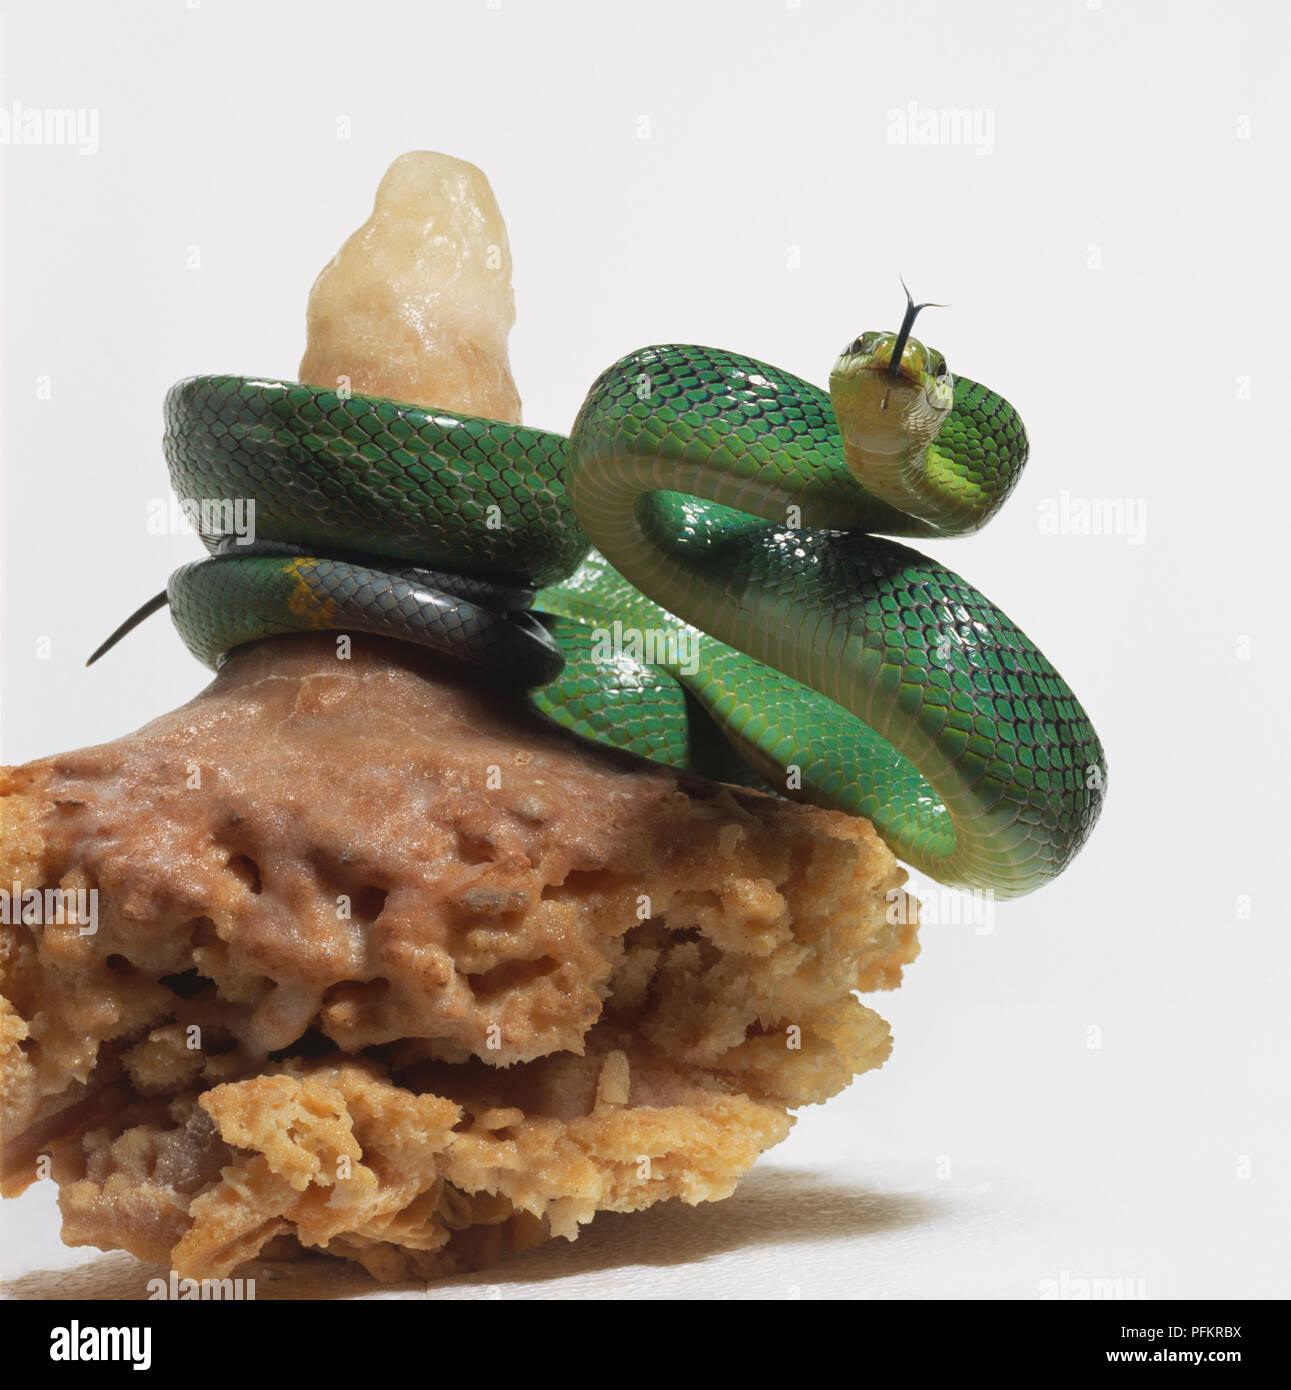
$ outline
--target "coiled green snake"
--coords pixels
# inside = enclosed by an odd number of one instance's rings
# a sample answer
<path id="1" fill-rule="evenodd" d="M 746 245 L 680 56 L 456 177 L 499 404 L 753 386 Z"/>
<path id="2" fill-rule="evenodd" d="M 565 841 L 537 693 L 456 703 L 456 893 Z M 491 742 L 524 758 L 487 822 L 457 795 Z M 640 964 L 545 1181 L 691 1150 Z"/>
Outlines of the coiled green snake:
<path id="1" fill-rule="evenodd" d="M 985 386 L 948 374 L 944 358 L 909 335 L 917 307 L 910 303 L 899 333 L 865 333 L 837 359 L 827 392 L 771 366 L 720 349 L 654 346 L 622 358 L 594 383 L 569 436 L 303 385 L 228 376 L 189 378 L 168 393 L 164 444 L 173 485 L 182 498 L 254 498 L 256 541 L 247 546 L 216 524 L 202 532 L 211 557 L 182 568 L 94 656 L 166 601 L 189 650 L 214 667 L 232 647 L 273 634 L 322 629 L 379 633 L 417 642 L 527 685 L 541 710 L 578 734 L 669 764 L 867 817 L 899 857 L 941 882 L 1016 897 L 1056 876 L 1085 841 L 1098 815 L 1107 774 L 1102 749 L 1083 708 L 1047 659 L 1005 615 L 955 573 L 884 536 L 952 536 L 980 529 L 1006 500 L 1027 458 L 1027 436 L 1013 407 Z"/>

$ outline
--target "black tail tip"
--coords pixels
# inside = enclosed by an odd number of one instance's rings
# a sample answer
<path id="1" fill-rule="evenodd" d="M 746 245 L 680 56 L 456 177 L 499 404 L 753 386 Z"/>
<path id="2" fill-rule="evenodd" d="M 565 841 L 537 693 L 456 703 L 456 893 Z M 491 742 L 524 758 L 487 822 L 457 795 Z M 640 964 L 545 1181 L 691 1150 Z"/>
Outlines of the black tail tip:
<path id="1" fill-rule="evenodd" d="M 87 668 L 96 662 L 137 626 L 154 613 L 168 604 L 168 593 L 164 590 L 145 603 L 114 630 L 104 642 L 90 655 L 85 664 Z"/>

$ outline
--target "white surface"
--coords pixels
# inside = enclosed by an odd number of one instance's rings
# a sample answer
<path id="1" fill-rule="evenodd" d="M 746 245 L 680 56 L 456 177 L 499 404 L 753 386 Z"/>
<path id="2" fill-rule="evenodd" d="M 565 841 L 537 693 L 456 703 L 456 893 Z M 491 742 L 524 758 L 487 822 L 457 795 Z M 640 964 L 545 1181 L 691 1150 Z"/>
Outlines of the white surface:
<path id="1" fill-rule="evenodd" d="M 1008 507 L 983 535 L 928 548 L 980 586 L 1040 643 L 1081 695 L 1107 746 L 1112 782 L 1102 825 L 1073 869 L 1038 895 L 996 908 L 992 930 L 930 924 L 904 990 L 877 1002 L 898 1036 L 890 1064 L 802 1120 L 729 1206 L 605 1220 L 582 1243 L 436 1295 L 655 1296 L 1041 1296 L 1049 1279 L 1140 1279 L 1148 1296 L 1287 1295 L 1286 700 L 1286 104 L 1277 79 L 1290 36 L 1280 10 L 1264 5 L 756 3 L 333 5 L 170 4 L 3 6 L 0 104 L 97 110 L 98 149 L 11 146 L 3 154 L 4 754 L 9 762 L 112 737 L 189 697 L 205 680 L 162 617 L 88 674 L 80 664 L 99 638 L 199 548 L 194 537 L 148 535 L 147 501 L 168 495 L 159 444 L 162 391 L 194 371 L 295 373 L 308 284 L 368 209 L 380 173 L 405 148 L 437 148 L 474 160 L 489 174 L 511 229 L 519 313 L 512 358 L 530 422 L 566 429 L 595 373 L 625 351 L 656 340 L 716 342 L 822 380 L 845 340 L 898 319 L 901 271 L 918 297 L 950 301 L 920 326 L 956 369 L 1005 391 L 1029 424 L 1033 461 Z M 6 1207 L 5 1271 L 81 1267 L 96 1287 L 133 1288 L 128 1261 L 59 1247 L 47 1190 Z M 1144 509 L 1144 536 L 1045 534 L 1042 511 L 1065 491 L 1078 500 L 1123 498 Z M 975 110 L 994 147 L 889 143 L 907 105 Z"/>

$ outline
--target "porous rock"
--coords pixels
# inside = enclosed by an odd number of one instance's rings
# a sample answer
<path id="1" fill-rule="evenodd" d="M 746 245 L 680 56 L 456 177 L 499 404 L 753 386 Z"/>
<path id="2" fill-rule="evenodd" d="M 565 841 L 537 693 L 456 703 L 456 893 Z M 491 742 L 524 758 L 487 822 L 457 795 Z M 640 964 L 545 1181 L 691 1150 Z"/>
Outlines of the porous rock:
<path id="1" fill-rule="evenodd" d="M 195 1276 L 224 1273 L 278 1237 L 361 1260 L 378 1275 L 442 1273 L 557 1233 L 570 1236 L 599 1209 L 632 1210 L 673 1195 L 692 1202 L 725 1196 L 761 1150 L 786 1135 L 792 1107 L 824 1099 L 888 1055 L 888 1026 L 851 992 L 893 986 L 918 948 L 903 873 L 866 821 L 710 783 L 589 744 L 545 722 L 525 704 L 400 643 L 357 638 L 346 660 L 323 634 L 262 642 L 236 652 L 198 698 L 124 739 L 7 770 L 0 782 L 0 883 L 96 892 L 97 929 L 40 921 L 4 925 L 0 1047 L 6 1173 L 11 1192 L 35 1178 L 40 1154 L 54 1153 L 68 1242 L 125 1248 Z"/>

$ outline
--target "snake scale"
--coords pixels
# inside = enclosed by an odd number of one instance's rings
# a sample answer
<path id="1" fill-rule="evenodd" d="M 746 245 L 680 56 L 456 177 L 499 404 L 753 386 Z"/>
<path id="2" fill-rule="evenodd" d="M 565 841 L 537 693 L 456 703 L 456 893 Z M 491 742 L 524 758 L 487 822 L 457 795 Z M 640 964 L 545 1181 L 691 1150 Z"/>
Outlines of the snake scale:
<path id="1" fill-rule="evenodd" d="M 188 649 L 214 667 L 232 647 L 269 635 L 316 629 L 380 633 L 419 643 L 529 687 L 536 705 L 557 722 L 592 739 L 672 765 L 868 817 L 897 855 L 938 881 L 1007 897 L 1029 892 L 1062 871 L 1089 835 L 1100 809 L 1107 773 L 1100 742 L 1078 700 L 1041 651 L 998 609 L 961 577 L 894 539 L 970 534 L 989 521 L 1017 482 L 1029 448 L 1019 416 L 999 394 L 947 371 L 944 358 L 909 335 L 918 306 L 909 303 L 900 332 L 862 334 L 838 358 L 827 391 L 764 363 L 723 350 L 681 345 L 647 347 L 616 362 L 593 385 L 568 436 L 311 386 L 232 376 L 192 377 L 168 393 L 164 445 L 173 486 L 182 498 L 254 498 L 255 536 L 250 546 L 215 526 L 202 532 L 210 557 L 184 567 L 94 655 L 166 601 Z"/>

